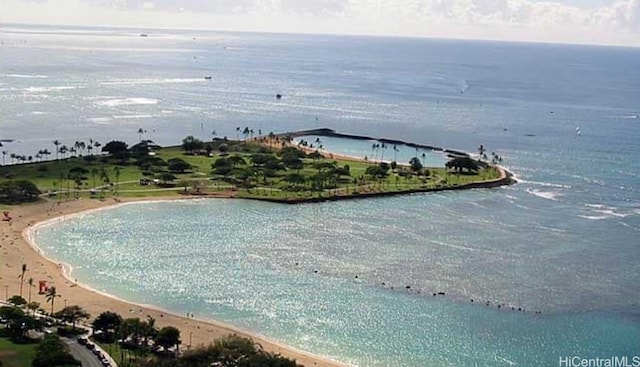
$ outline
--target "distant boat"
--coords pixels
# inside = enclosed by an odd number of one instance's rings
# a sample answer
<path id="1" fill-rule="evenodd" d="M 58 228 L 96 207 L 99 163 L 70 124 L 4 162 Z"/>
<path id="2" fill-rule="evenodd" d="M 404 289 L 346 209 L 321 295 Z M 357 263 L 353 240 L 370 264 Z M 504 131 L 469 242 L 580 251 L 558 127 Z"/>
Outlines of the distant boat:
<path id="1" fill-rule="evenodd" d="M 141 32 L 140 37 L 148 37 L 148 34 L 144 33 L 142 33 Z"/>
<path id="2" fill-rule="evenodd" d="M 283 96 L 281 94 L 277 94 L 276 97 L 276 99 L 281 100 Z"/>
<path id="3" fill-rule="evenodd" d="M 212 76 L 208 75 L 203 78 L 206 80 L 211 80 L 212 78 Z"/>
<path id="4" fill-rule="evenodd" d="M 576 127 L 576 135 L 579 136 L 581 135 L 580 127 L 578 127 L 580 126 Z"/>

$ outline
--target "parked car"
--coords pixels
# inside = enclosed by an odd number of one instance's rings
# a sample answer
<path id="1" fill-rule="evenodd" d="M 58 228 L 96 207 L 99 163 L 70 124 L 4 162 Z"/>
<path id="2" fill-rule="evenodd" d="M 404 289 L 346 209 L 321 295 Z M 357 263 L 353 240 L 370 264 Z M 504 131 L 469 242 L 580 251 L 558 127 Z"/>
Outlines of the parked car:
<path id="1" fill-rule="evenodd" d="M 86 345 L 88 342 L 88 340 L 87 339 L 82 337 L 78 337 L 77 340 L 78 344 L 82 345 Z"/>

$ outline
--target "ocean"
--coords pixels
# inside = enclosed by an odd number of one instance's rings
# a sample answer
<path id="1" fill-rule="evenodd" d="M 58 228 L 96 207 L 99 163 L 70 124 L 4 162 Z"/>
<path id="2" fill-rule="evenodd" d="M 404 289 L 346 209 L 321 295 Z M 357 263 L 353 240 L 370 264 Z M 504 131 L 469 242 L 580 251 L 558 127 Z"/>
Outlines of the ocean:
<path id="1" fill-rule="evenodd" d="M 79 139 L 138 141 L 138 128 L 159 144 L 177 144 L 185 135 L 236 137 L 236 127 L 248 126 L 264 134 L 325 126 L 342 132 L 397 139 L 473 152 L 481 144 L 504 158 L 504 165 L 516 175 L 520 183 L 504 188 L 291 206 L 235 200 L 135 204 L 85 215 L 39 230 L 36 240 L 50 256 L 73 265 L 75 278 L 122 298 L 229 323 L 301 349 L 360 366 L 558 366 L 560 356 L 603 357 L 640 355 L 640 164 L 640 49 L 444 40 L 152 30 L 18 26 L 0 28 L 0 138 L 16 140 L 1 149 L 29 155 L 47 147 L 52 152 L 54 138 L 70 144 Z M 324 148 L 360 157 L 372 153 L 369 145 L 328 139 Z"/>

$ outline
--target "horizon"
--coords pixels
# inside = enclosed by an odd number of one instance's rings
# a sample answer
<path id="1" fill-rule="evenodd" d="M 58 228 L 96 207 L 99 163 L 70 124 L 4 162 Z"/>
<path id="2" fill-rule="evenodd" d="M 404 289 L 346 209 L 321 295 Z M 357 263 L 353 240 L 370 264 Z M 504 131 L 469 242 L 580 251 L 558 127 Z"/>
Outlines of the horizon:
<path id="1" fill-rule="evenodd" d="M 438 0 L 369 1 L 301 0 L 297 1 L 283 0 L 270 1 L 258 0 L 229 1 L 225 0 L 205 1 L 193 0 L 42 0 L 35 2 L 17 0 L 3 0 L 0 4 L 0 24 L 104 27 L 271 33 L 369 36 L 500 41 L 510 42 L 599 45 L 608 46 L 640 47 L 640 0 L 557 0 L 553 1 L 521 0 L 488 1 L 482 0 L 454 0 L 445 2 Z"/>
<path id="2" fill-rule="evenodd" d="M 279 31 L 243 30 L 187 28 L 151 26 L 146 27 L 125 25 L 91 25 L 57 24 L 25 23 L 11 22 L 13 23 L 0 23 L 0 37 L 4 29 L 14 29 L 18 27 L 25 27 L 35 29 L 33 30 L 48 28 L 52 30 L 63 32 L 68 29 L 90 29 L 113 30 L 148 31 L 204 32 L 213 33 L 278 35 L 285 36 L 319 36 L 377 38 L 416 40 L 490 43 L 505 44 L 551 46 L 571 46 L 605 48 L 632 49 L 640 49 L 640 41 L 637 45 L 596 43 L 571 42 L 535 40 L 521 40 L 477 38 L 464 38 L 417 35 L 374 34 L 344 33 L 320 33 L 297 31 Z M 10 33 L 23 33 L 19 30 L 14 30 Z M 147 32 L 151 37 L 153 32 Z M 57 32 L 50 32 L 54 34 Z"/>

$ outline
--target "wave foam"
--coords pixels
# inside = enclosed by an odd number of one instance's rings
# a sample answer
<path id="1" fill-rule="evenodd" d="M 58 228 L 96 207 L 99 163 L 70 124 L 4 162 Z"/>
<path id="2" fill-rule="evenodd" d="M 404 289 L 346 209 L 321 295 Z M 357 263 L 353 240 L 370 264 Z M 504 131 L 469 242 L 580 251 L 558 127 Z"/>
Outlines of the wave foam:
<path id="1" fill-rule="evenodd" d="M 544 191 L 532 189 L 527 189 L 526 191 L 531 194 L 545 199 L 555 201 L 559 201 L 558 197 L 561 197 L 562 195 L 560 192 L 556 191 Z"/>
<path id="2" fill-rule="evenodd" d="M 567 189 L 571 189 L 573 187 L 569 185 L 557 184 L 544 182 L 530 181 L 518 178 L 519 183 L 525 183 L 533 185 L 541 186 L 546 187 L 550 187 Z"/>
<path id="3" fill-rule="evenodd" d="M 99 83 L 102 85 L 108 86 L 125 85 L 137 85 L 160 84 L 168 84 L 189 83 L 202 82 L 206 81 L 202 78 L 197 79 L 193 78 L 167 78 L 163 79 L 118 79 Z"/>
<path id="4" fill-rule="evenodd" d="M 158 104 L 159 100 L 158 99 L 144 98 L 135 97 L 133 98 L 122 98 L 105 100 L 96 102 L 97 105 L 111 107 L 123 106 L 136 105 L 153 105 Z"/>
<path id="5" fill-rule="evenodd" d="M 61 91 L 78 89 L 80 87 L 72 86 L 55 86 L 53 87 L 30 87 L 23 89 L 24 91 L 32 93 L 39 93 L 46 92 Z"/>
<path id="6" fill-rule="evenodd" d="M 13 78 L 35 79 L 42 79 L 49 78 L 45 75 L 32 74 L 26 75 L 28 74 L 3 74 L 3 76 Z"/>
<path id="7" fill-rule="evenodd" d="M 116 119 L 142 119 L 151 118 L 154 116 L 146 114 L 148 115 L 114 115 L 113 118 Z"/>
<path id="8" fill-rule="evenodd" d="M 622 209 L 616 207 L 603 205 L 604 204 L 585 204 L 585 206 L 592 209 L 589 214 L 595 214 L 593 215 L 580 215 L 580 217 L 593 220 L 597 219 L 618 218 L 624 218 L 640 214 L 640 208 Z"/>
<path id="9" fill-rule="evenodd" d="M 94 117 L 92 118 L 88 118 L 87 120 L 93 123 L 98 124 L 104 125 L 110 123 L 108 122 L 112 121 L 112 118 L 108 117 Z"/>

